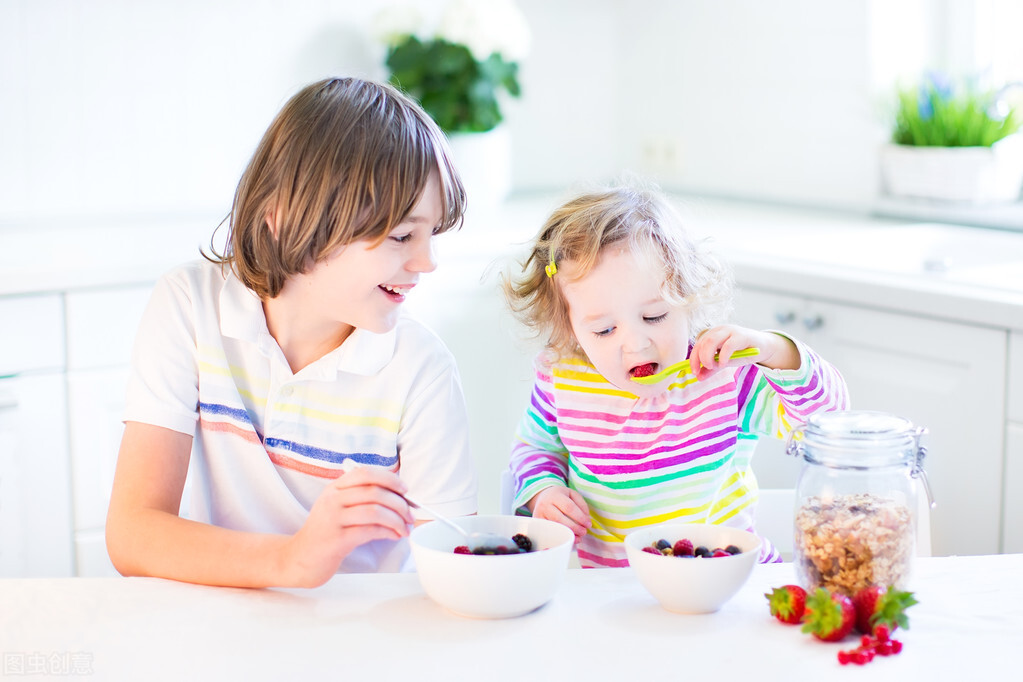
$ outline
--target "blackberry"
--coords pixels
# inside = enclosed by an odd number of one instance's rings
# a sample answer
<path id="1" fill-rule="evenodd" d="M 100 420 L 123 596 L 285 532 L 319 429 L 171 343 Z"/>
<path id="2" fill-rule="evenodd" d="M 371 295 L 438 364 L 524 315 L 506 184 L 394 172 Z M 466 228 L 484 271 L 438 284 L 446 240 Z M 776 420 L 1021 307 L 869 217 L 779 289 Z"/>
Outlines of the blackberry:
<path id="1" fill-rule="evenodd" d="M 527 536 L 520 533 L 512 536 L 512 537 L 519 549 L 524 552 L 528 552 L 532 551 L 532 540 Z"/>

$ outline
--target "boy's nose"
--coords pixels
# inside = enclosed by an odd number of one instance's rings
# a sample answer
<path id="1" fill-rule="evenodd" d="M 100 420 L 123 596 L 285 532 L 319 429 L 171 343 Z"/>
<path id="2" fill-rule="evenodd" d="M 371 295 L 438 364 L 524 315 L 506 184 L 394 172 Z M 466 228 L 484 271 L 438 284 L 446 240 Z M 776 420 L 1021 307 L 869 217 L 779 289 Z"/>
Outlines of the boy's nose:
<path id="1" fill-rule="evenodd" d="M 412 254 L 406 266 L 410 271 L 427 273 L 434 271 L 437 267 L 437 261 L 434 246 L 434 241 L 432 237 L 425 240 L 421 244 Z"/>

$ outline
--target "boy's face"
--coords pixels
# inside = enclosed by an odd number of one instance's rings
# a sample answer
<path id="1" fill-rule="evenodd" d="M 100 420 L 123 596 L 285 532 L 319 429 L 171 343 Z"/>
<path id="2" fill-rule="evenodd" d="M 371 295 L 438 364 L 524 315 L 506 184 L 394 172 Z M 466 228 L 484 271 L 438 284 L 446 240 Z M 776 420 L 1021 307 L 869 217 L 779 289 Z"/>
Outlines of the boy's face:
<path id="1" fill-rule="evenodd" d="M 577 341 L 596 370 L 616 387 L 640 397 L 654 397 L 667 389 L 669 379 L 648 387 L 631 381 L 631 377 L 655 373 L 688 356 L 689 323 L 686 311 L 665 301 L 659 289 L 664 279 L 663 267 L 655 261 L 642 258 L 628 249 L 612 246 L 603 251 L 593 269 L 583 279 L 572 281 L 578 270 L 574 261 L 568 260 L 560 264 L 556 277 L 565 277 L 560 283 L 568 308 L 570 322 Z"/>
<path id="2" fill-rule="evenodd" d="M 378 333 L 390 331 L 397 323 L 401 304 L 410 290 L 417 284 L 420 275 L 437 269 L 432 240 L 435 231 L 442 222 L 442 199 L 438 174 L 433 171 L 417 204 L 403 222 L 396 226 L 378 246 L 364 240 L 349 244 L 299 277 L 297 284 L 306 288 L 310 303 L 326 317 L 326 324 L 340 323 Z"/>

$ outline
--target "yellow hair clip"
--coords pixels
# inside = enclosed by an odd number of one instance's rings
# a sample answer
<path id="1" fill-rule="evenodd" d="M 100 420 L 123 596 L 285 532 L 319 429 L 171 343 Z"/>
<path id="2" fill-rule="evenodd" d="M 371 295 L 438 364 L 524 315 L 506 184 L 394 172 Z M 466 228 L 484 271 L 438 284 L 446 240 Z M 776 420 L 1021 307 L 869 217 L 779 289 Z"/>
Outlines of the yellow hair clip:
<path id="1" fill-rule="evenodd" d="M 552 278 L 557 272 L 557 267 L 554 261 L 555 260 L 551 260 L 549 264 L 545 267 L 545 271 L 548 277 L 548 278 Z"/>

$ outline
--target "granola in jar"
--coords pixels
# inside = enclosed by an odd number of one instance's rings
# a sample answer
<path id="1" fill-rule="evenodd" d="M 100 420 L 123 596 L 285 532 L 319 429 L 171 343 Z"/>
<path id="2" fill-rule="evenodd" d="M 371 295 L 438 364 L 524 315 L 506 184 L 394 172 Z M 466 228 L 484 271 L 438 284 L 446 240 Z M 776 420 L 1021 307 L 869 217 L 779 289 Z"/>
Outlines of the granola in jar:
<path id="1" fill-rule="evenodd" d="M 873 585 L 903 585 L 909 574 L 915 552 L 915 532 L 912 512 L 906 505 L 892 499 L 868 493 L 853 493 L 826 498 L 819 496 L 807 497 L 800 506 L 795 519 L 796 532 L 795 555 L 796 569 L 805 587 L 811 590 L 822 587 L 851 597 L 862 588 Z"/>

